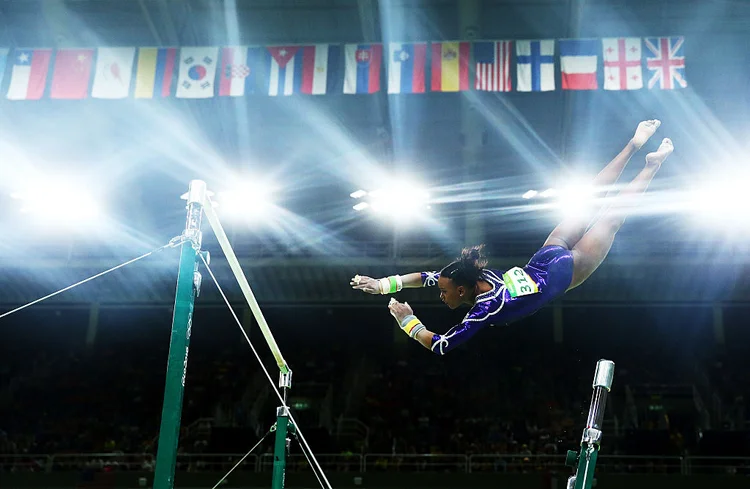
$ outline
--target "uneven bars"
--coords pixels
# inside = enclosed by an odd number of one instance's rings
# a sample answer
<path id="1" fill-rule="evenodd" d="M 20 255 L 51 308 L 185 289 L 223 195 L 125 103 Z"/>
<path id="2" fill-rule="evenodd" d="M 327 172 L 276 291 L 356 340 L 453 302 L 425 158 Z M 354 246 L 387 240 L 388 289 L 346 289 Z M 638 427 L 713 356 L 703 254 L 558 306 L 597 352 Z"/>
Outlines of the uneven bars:
<path id="1" fill-rule="evenodd" d="M 204 212 L 225 256 L 245 298 L 265 338 L 282 374 L 288 374 L 290 370 L 277 345 L 242 269 L 217 216 L 214 210 L 210 197 L 207 196 L 205 205 L 203 207 Z"/>
<path id="2" fill-rule="evenodd" d="M 602 436 L 603 421 L 607 398 L 612 386 L 615 364 L 609 360 L 601 359 L 597 363 L 592 387 L 593 391 L 586 426 L 583 433 L 580 445 L 580 452 L 568 451 L 566 459 L 566 465 L 577 468 L 574 475 L 567 480 L 567 489 L 591 489 L 594 484 L 594 473 Z"/>

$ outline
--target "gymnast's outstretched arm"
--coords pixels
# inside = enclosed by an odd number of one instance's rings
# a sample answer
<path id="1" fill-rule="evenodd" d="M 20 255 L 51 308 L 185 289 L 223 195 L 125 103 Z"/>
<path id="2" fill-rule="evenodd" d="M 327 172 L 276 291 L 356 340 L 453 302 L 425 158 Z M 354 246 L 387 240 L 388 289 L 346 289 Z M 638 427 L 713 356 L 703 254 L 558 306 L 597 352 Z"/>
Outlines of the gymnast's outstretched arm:
<path id="1" fill-rule="evenodd" d="M 437 335 L 429 330 L 413 315 L 413 311 L 407 302 L 401 303 L 392 298 L 388 306 L 391 313 L 404 332 L 428 349 L 432 349 L 433 338 Z"/>
<path id="2" fill-rule="evenodd" d="M 350 284 L 353 289 L 362 291 L 370 294 L 386 294 L 398 292 L 404 288 L 417 288 L 436 285 L 440 273 L 434 272 L 414 272 L 403 275 L 394 275 L 378 279 L 362 275 L 357 275 L 350 280 Z"/>
<path id="3" fill-rule="evenodd" d="M 437 354 L 442 355 L 471 339 L 476 333 L 488 325 L 487 321 L 483 319 L 465 319 L 459 324 L 453 327 L 444 334 L 437 334 L 427 329 L 415 315 L 407 302 L 402 303 L 391 297 L 388 307 L 390 312 L 404 332 L 423 346 Z"/>

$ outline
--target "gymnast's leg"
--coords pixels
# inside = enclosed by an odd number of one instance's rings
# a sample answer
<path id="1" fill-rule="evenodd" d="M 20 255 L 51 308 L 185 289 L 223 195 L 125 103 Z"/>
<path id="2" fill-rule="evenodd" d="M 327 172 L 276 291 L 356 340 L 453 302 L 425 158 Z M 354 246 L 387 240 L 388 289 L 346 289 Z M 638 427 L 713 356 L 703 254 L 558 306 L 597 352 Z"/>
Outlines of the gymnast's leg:
<path id="1" fill-rule="evenodd" d="M 599 266 L 603 262 L 611 247 L 615 236 L 627 217 L 627 208 L 646 191 L 651 181 L 660 168 L 661 164 L 672 152 L 674 148 L 670 139 L 665 138 L 656 152 L 649 153 L 646 157 L 646 166 L 618 195 L 615 201 L 572 248 L 574 267 L 573 277 L 568 290 L 578 286 L 586 280 Z"/>
<path id="2" fill-rule="evenodd" d="M 633 137 L 626 146 L 594 179 L 592 183 L 595 188 L 600 188 L 612 185 L 616 182 L 630 159 L 648 140 L 655 132 L 661 124 L 660 120 L 647 120 L 639 124 Z M 543 246 L 558 245 L 571 250 L 584 234 L 595 213 L 591 212 L 582 215 L 566 218 L 554 229 L 545 242 Z"/>

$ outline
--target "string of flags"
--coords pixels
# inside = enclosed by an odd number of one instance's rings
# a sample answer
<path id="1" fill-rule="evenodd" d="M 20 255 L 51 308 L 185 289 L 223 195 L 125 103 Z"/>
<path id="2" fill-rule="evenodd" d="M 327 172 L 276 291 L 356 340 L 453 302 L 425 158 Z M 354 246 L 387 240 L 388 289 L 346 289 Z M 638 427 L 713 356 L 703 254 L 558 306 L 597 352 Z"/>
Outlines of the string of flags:
<path id="1" fill-rule="evenodd" d="M 254 94 L 272 96 L 342 94 L 372 94 L 385 90 L 390 94 L 414 94 L 432 92 L 486 91 L 491 92 L 538 92 L 564 90 L 627 90 L 654 89 L 669 90 L 686 87 L 684 47 L 684 37 L 518 40 L 395 43 L 381 44 L 325 44 L 277 46 L 191 47 L 109 47 L 78 49 L 44 49 L 0 48 L 0 88 L 9 100 L 38 100 L 46 96 L 52 99 L 118 99 L 131 98 L 144 99 L 168 97 L 186 98 L 239 97 Z M 386 84 L 380 87 L 384 75 Z"/>

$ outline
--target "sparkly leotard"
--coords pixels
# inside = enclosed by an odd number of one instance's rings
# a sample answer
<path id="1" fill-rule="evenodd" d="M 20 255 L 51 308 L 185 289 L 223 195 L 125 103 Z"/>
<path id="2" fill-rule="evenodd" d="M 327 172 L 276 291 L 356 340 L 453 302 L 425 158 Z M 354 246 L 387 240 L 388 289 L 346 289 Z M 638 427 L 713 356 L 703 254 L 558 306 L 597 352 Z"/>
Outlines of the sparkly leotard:
<path id="1" fill-rule="evenodd" d="M 511 323 L 536 312 L 545 305 L 564 294 L 571 282 L 573 273 L 573 257 L 571 251 L 560 246 L 546 246 L 537 251 L 523 269 L 539 288 L 537 293 L 512 297 L 502 277 L 504 272 L 492 269 L 483 269 L 481 278 L 492 286 L 491 290 L 477 296 L 474 304 L 461 322 L 442 335 L 438 334 L 433 335 L 431 351 L 442 355 L 465 342 L 485 327 Z M 439 272 L 422 272 L 422 286 L 435 286 L 439 277 Z"/>

